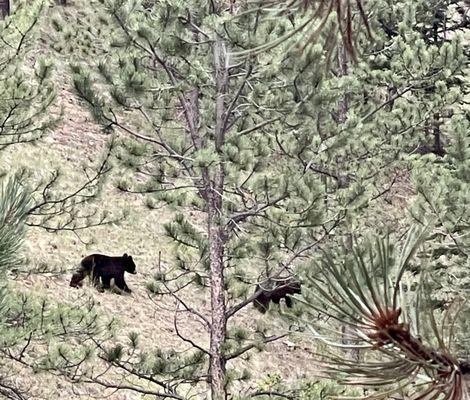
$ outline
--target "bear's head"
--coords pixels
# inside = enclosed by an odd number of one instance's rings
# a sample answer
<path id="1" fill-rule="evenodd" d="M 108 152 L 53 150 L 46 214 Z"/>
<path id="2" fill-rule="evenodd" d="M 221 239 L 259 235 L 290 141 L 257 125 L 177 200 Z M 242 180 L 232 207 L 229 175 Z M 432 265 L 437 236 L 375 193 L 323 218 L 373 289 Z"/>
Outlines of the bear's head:
<path id="1" fill-rule="evenodd" d="M 132 258 L 132 256 L 129 256 L 125 253 L 124 252 L 123 258 L 123 262 L 124 270 L 129 273 L 134 274 L 136 274 L 136 266 Z"/>

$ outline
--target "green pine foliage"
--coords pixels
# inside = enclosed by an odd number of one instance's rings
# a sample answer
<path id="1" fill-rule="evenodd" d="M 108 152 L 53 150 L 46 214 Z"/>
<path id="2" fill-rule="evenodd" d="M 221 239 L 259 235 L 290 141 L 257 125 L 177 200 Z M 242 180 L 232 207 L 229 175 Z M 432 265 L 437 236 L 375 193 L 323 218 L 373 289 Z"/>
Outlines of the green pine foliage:
<path id="1" fill-rule="evenodd" d="M 75 192 L 65 194 L 57 192 L 57 184 L 60 174 L 56 170 L 48 181 L 34 179 L 44 171 L 37 171 L 36 166 L 31 166 L 31 171 L 15 171 L 8 165 L 3 165 L 0 182 L 0 398 L 16 400 L 41 395 L 23 379 L 17 379 L 26 372 L 31 374 L 50 369 L 53 364 L 55 372 L 70 360 L 81 363 L 88 361 L 93 354 L 95 340 L 109 338 L 114 322 L 100 323 L 93 303 L 79 302 L 73 306 L 57 304 L 41 294 L 33 293 L 10 280 L 13 271 L 24 270 L 28 255 L 24 253 L 22 246 L 28 224 L 56 229 L 58 216 L 60 229 L 76 223 L 75 216 L 80 217 L 90 225 L 93 214 L 78 214 L 77 208 L 90 196 L 90 185 L 86 184 Z M 0 23 L 0 152 L 11 146 L 7 151 L 22 151 L 21 143 L 25 147 L 41 138 L 57 126 L 59 112 L 54 117 L 51 111 L 56 96 L 52 81 L 51 61 L 35 57 L 32 51 L 38 38 L 42 19 L 47 9 L 47 1 L 15 1 L 13 14 Z M 98 184 L 96 176 L 91 186 Z M 63 374 L 70 375 L 70 370 L 64 370 Z"/>
<path id="2" fill-rule="evenodd" d="M 73 42 L 79 52 L 99 55 L 92 60 L 72 64 L 75 89 L 100 124 L 120 135 L 117 160 L 128 171 L 116 184 L 122 191 L 145 194 L 149 211 L 165 205 L 176 212 L 174 220 L 163 228 L 175 244 L 174 254 L 166 256 L 171 265 L 158 273 L 149 288 L 152 293 L 172 295 L 180 306 L 175 313 L 187 313 L 200 321 L 210 335 L 209 310 L 185 302 L 192 290 L 208 289 L 216 267 L 211 251 L 221 242 L 227 331 L 219 350 L 226 361 L 253 349 L 261 349 L 271 340 L 259 326 L 239 330 L 230 318 L 247 304 L 256 283 L 291 272 L 305 258 L 322 259 L 317 247 L 328 240 L 333 246 L 368 231 L 382 232 L 389 224 L 397 227 L 392 236 L 398 238 L 407 215 L 382 211 L 400 174 L 415 173 L 416 204 L 410 216 L 424 224 L 431 216 L 461 241 L 451 248 L 460 258 L 448 262 L 467 264 L 465 230 L 468 132 L 463 115 L 466 49 L 458 33 L 459 20 L 450 25 L 457 2 L 424 1 L 376 1 L 367 5 L 375 10 L 368 23 L 373 33 L 373 41 L 360 36 L 356 45 L 362 56 L 353 64 L 344 56 L 352 48 L 321 46 L 321 41 L 299 52 L 298 37 L 285 37 L 292 24 L 301 26 L 309 17 L 302 14 L 263 19 L 243 3 L 230 10 L 220 2 L 176 1 L 103 0 L 93 4 L 93 11 L 81 19 L 80 38 L 93 30 L 94 40 Z M 207 348 L 176 332 L 191 349 L 187 358 L 171 354 L 159 357 L 131 342 L 132 356 L 122 362 L 123 347 L 105 348 L 105 358 L 113 367 L 145 380 L 144 387 L 154 393 L 177 396 L 190 385 L 200 385 L 212 355 Z M 323 20 L 327 39 L 341 43 L 337 16 L 333 11 Z M 228 389 L 241 375 L 228 370 L 226 382 Z M 277 43 L 269 52 L 257 52 L 264 43 Z M 90 26 L 99 18 L 107 20 L 98 30 Z M 161 385 L 168 378 L 172 385 Z"/>
<path id="3" fill-rule="evenodd" d="M 0 197 L 0 267 L 1 279 L 4 280 L 9 271 L 13 268 L 17 267 L 21 260 L 17 257 L 24 237 L 26 216 L 30 205 L 30 199 L 29 194 L 20 184 L 17 180 L 12 178 L 8 180 L 4 178 L 2 183 Z"/>
<path id="4" fill-rule="evenodd" d="M 430 261 L 425 265 L 417 264 L 414 268 L 416 282 L 426 276 L 428 296 L 426 300 L 435 311 L 438 321 L 453 312 L 456 304 L 460 304 L 460 316 L 455 322 L 456 328 L 455 355 L 466 358 L 469 350 L 465 337 L 469 308 L 461 303 L 466 296 L 468 288 L 468 226 L 469 217 L 466 199 L 469 187 L 468 160 L 469 140 L 468 109 L 468 41 L 464 40 L 462 5 L 458 2 L 450 2 L 445 5 L 438 2 L 417 2 L 402 10 L 397 7 L 394 12 L 402 12 L 403 23 L 394 25 L 384 19 L 382 23 L 387 25 L 389 33 L 396 31 L 404 38 L 400 46 L 409 41 L 403 49 L 403 58 L 406 62 L 402 67 L 411 78 L 422 74 L 423 85 L 419 95 L 406 99 L 413 102 L 417 96 L 421 105 L 417 110 L 423 122 L 417 125 L 404 138 L 408 144 L 415 140 L 415 149 L 407 159 L 416 196 L 409 215 L 423 225 L 431 221 L 435 224 Z M 404 34 L 406 25 L 412 28 L 412 33 Z M 386 18 L 394 18 L 393 14 Z"/>
<path id="5" fill-rule="evenodd" d="M 51 62 L 40 58 L 33 66 L 27 55 L 32 43 L 37 39 L 37 26 L 46 6 L 44 1 L 36 1 L 30 2 L 20 1 L 15 3 L 15 14 L 0 22 L 0 76 L 9 78 L 0 80 L 0 91 L 1 95 L 0 108 L 0 144 L 1 148 L 16 144 L 34 141 L 40 138 L 50 129 L 56 125 L 57 119 L 51 118 L 47 111 L 55 99 L 56 95 L 51 80 Z"/>
<path id="6" fill-rule="evenodd" d="M 23 264 L 24 260 L 21 247 L 26 230 L 26 223 L 31 202 L 31 194 L 17 178 L 2 178 L 0 197 L 0 352 L 2 360 L 0 367 L 0 394 L 3 398 L 15 400 L 25 398 L 34 394 L 30 392 L 28 387 L 21 386 L 11 377 L 22 368 L 29 367 L 28 373 L 45 371 L 53 367 L 55 372 L 70 361 L 87 362 L 93 354 L 94 346 L 91 346 L 97 338 L 107 338 L 112 330 L 113 321 L 104 326 L 99 320 L 92 303 L 72 306 L 65 306 L 53 303 L 46 298 L 18 288 L 15 284 L 8 281 L 11 271 Z"/>
<path id="7" fill-rule="evenodd" d="M 48 9 L 48 4 L 44 1 L 17 1 L 14 6 L 14 13 L 0 23 L 0 150 L 19 144 L 34 144 L 57 127 L 61 119 L 61 112 L 56 107 L 56 91 L 53 84 L 55 77 L 51 60 L 34 54 L 37 50 L 41 32 Z M 100 191 L 103 177 L 109 170 L 108 160 L 109 153 L 94 165 L 84 167 L 84 177 L 72 190 L 68 189 L 60 170 L 56 169 L 47 174 L 43 171 L 39 171 L 32 165 L 21 171 L 13 171 L 18 172 L 20 181 L 32 189 L 27 225 L 44 228 L 51 231 L 66 230 L 77 231 L 91 225 L 97 225 L 116 221 L 120 217 L 112 217 L 97 210 L 84 210 L 84 205 L 94 199 Z M 10 173 L 8 166 L 2 166 L 2 174 Z M 21 154 L 22 148 L 9 150 L 14 154 Z"/>
<path id="8" fill-rule="evenodd" d="M 272 55 L 260 55 L 255 61 L 232 58 L 231 52 L 254 44 L 258 38 L 248 34 L 256 25 L 255 15 L 232 21 L 227 12 L 219 13 L 206 4 L 201 8 L 198 2 L 187 4 L 162 4 L 149 10 L 137 2 L 104 1 L 103 14 L 112 15 L 113 50 L 96 63 L 94 72 L 83 66 L 74 66 L 76 90 L 87 102 L 97 120 L 132 139 L 148 145 L 141 151 L 129 140 L 123 141 L 119 157 L 123 165 L 135 171 L 134 179 L 123 179 L 118 183 L 121 190 L 151 194 L 152 198 L 184 212 L 177 213 L 173 221 L 165 226 L 166 234 L 175 241 L 175 252 L 170 269 L 158 275 L 158 281 L 148 287 L 155 293 L 166 293 L 183 299 L 192 290 L 208 287 L 213 272 L 209 254 L 211 241 L 207 227 L 210 185 L 214 184 L 222 166 L 225 184 L 213 194 L 221 200 L 216 221 L 227 233 L 223 260 L 226 307 L 236 307 L 251 295 L 257 282 L 286 271 L 299 256 L 308 254 L 325 231 L 330 233 L 344 217 L 344 211 L 325 206 L 325 186 L 316 174 L 308 173 L 294 154 L 292 138 L 285 135 L 298 123 L 292 110 L 297 110 L 290 83 L 296 78 L 289 62 L 280 51 L 272 61 Z M 274 339 L 254 329 L 233 331 L 230 323 L 221 351 L 227 361 Z M 221 36 L 224 62 L 232 65 L 224 88 L 218 87 L 215 78 L 215 38 Z M 207 350 L 196 347 L 198 371 L 207 370 Z M 225 115 L 217 115 L 216 105 L 219 90 L 223 90 Z M 175 374 L 169 377 L 176 388 L 182 385 Z M 165 369 L 154 373 L 159 380 L 169 371 Z M 217 138 L 216 128 L 225 130 L 224 139 Z M 228 373 L 227 382 L 241 377 Z M 307 128 L 299 124 L 299 137 Z M 193 379 L 195 384 L 201 380 L 199 372 Z M 309 138 L 305 138 L 303 146 L 310 146 Z M 261 23 L 262 33 L 269 23 Z M 137 366 L 135 373 L 139 376 L 141 367 Z M 270 32 L 273 38 L 279 32 Z"/>
<path id="9" fill-rule="evenodd" d="M 454 304 L 465 300 L 469 287 L 468 270 L 469 264 L 468 249 L 470 244 L 468 240 L 470 215 L 467 204 L 469 190 L 468 157 L 470 147 L 468 137 L 469 127 L 467 121 L 460 116 L 454 116 L 444 129 L 454 137 L 448 148 L 448 153 L 439 163 L 434 159 L 424 159 L 417 165 L 414 177 L 417 190 L 417 197 L 412 212 L 413 217 L 420 221 L 431 219 L 435 220 L 436 227 L 431 258 L 432 262 L 425 269 L 417 265 L 417 271 L 427 275 L 430 281 L 428 289 L 430 293 L 429 301 L 439 314 L 443 315 Z M 458 342 L 460 355 L 465 358 L 468 353 L 468 347 L 465 333 L 470 310 L 466 304 L 462 304 L 461 317 L 457 319 L 456 331 L 459 338 Z"/>
<path id="10" fill-rule="evenodd" d="M 456 355 L 454 330 L 458 312 L 446 312 L 442 321 L 438 319 L 429 304 L 423 301 L 431 291 L 423 279 L 418 285 L 412 285 L 413 277 L 409 274 L 412 260 L 428 237 L 427 228 L 418 227 L 410 230 L 399 252 L 389 238 L 371 238 L 355 245 L 352 252 L 347 249 L 326 252 L 320 266 L 306 269 L 306 280 L 310 282 L 312 288 L 305 291 L 302 300 L 312 311 L 312 316 L 318 314 L 331 320 L 328 324 L 316 323 L 313 317 L 307 325 L 315 339 L 326 344 L 330 350 L 322 352 L 327 356 L 322 362 L 325 371 L 329 377 L 347 385 L 362 387 L 370 386 L 374 389 L 367 397 L 373 399 L 386 399 L 396 395 L 414 398 L 446 398 L 456 400 L 466 399 L 467 394 L 464 378 L 465 373 L 463 365 Z M 364 352 L 362 360 L 354 360 L 334 349 L 360 349 Z M 346 343 L 341 325 L 349 327 Z M 364 398 L 358 394 L 354 398 Z"/>

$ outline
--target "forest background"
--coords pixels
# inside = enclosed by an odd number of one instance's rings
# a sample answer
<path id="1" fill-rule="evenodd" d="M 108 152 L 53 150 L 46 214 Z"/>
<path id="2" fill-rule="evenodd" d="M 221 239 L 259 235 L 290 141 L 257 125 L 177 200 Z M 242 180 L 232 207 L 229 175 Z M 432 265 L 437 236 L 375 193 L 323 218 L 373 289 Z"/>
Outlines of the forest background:
<path id="1" fill-rule="evenodd" d="M 70 0 L 57 2 L 35 1 L 10 3 L 10 15 L 0 22 L 0 132 L 2 188 L 0 199 L 0 263 L 2 295 L 0 305 L 0 395 L 8 399 L 105 398 L 117 399 L 262 398 L 314 399 L 337 395 L 370 398 L 465 399 L 466 375 L 469 371 L 468 312 L 470 138 L 468 122 L 469 4 L 465 1 L 297 1 L 247 2 L 207 1 Z M 126 277 L 133 294 L 100 292 L 89 283 L 79 290 L 69 287 L 69 279 L 83 257 L 91 253 L 134 256 L 138 274 Z M 302 283 L 302 296 L 296 296 L 291 309 L 283 301 L 262 314 L 251 305 L 263 290 L 270 290 L 293 276 Z"/>

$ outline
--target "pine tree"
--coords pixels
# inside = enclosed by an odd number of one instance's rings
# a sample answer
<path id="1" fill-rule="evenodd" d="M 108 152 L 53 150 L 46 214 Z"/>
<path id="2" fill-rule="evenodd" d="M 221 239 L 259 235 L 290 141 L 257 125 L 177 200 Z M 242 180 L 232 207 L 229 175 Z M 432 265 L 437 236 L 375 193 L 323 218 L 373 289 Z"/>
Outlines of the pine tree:
<path id="1" fill-rule="evenodd" d="M 317 44 L 306 51 L 298 53 L 296 36 L 268 52 L 249 57 L 234 57 L 282 37 L 292 24 L 290 18 L 263 19 L 236 4 L 188 2 L 102 1 L 104 9 L 95 8 L 101 19 L 109 15 L 109 32 L 98 43 L 110 49 L 104 59 L 99 59 L 93 72 L 87 66 L 74 65 L 76 89 L 103 125 L 122 134 L 120 160 L 137 174 L 118 183 L 123 191 L 147 194 L 149 209 L 157 202 L 165 202 L 178 211 L 173 222 L 164 227 L 176 244 L 174 269 L 159 272 L 151 291 L 172 295 L 179 304 L 175 319 L 176 333 L 196 350 L 184 360 L 164 351 L 152 358 L 133 352 L 139 344 L 131 339 L 132 352 L 136 358 L 122 358 L 122 350 L 106 349 L 111 365 L 141 378 L 156 389 L 145 393 L 176 398 L 186 383 L 202 381 L 207 371 L 213 399 L 224 398 L 231 387 L 227 362 L 278 337 L 256 332 L 246 332 L 233 325 L 233 316 L 260 294 L 248 294 L 256 282 L 265 286 L 289 273 L 302 257 L 315 257 L 314 250 L 326 238 L 340 243 L 343 234 L 356 233 L 360 236 L 367 226 L 379 230 L 394 218 L 379 210 L 401 171 L 410 161 L 409 154 L 423 146 L 437 113 L 441 115 L 456 99 L 438 94 L 442 81 L 449 81 L 464 68 L 463 47 L 456 36 L 450 43 L 436 44 L 428 37 L 438 3 L 403 1 L 392 4 L 377 1 L 374 20 L 369 20 L 377 41 L 360 43 L 360 52 L 368 54 L 344 74 L 331 73 L 329 67 L 335 54 Z M 207 349 L 178 331 L 178 315 L 190 314 L 205 326 L 211 342 Z M 210 290 L 211 308 L 209 313 L 185 302 L 184 293 L 191 284 Z M 325 21 L 325 32 L 335 32 L 336 16 L 332 13 Z M 300 15 L 293 23 L 302 23 L 307 17 Z M 347 99 L 348 108 L 339 107 Z"/>
<path id="2" fill-rule="evenodd" d="M 427 266 L 415 265 L 416 280 L 422 279 L 422 275 L 432 277 L 427 284 L 430 301 L 438 320 L 448 313 L 447 309 L 460 302 L 467 288 L 466 267 L 469 263 L 466 249 L 468 232 L 467 226 L 468 216 L 467 208 L 463 200 L 468 190 L 468 164 L 465 155 L 468 151 L 468 122 L 466 118 L 468 111 L 468 65 L 467 61 L 469 48 L 462 35 L 468 27 L 469 20 L 463 4 L 453 1 L 444 4 L 437 2 L 413 3 L 406 9 L 392 8 L 390 16 L 379 21 L 389 37 L 404 36 L 405 28 L 391 21 L 401 11 L 411 32 L 407 34 L 409 42 L 406 53 L 414 66 L 427 64 L 428 76 L 418 98 L 423 104 L 419 109 L 422 114 L 421 121 L 413 130 L 412 154 L 407 160 L 411 172 L 412 186 L 416 194 L 410 213 L 412 219 L 423 224 L 433 221 L 435 225 L 432 244 L 433 250 L 431 260 Z M 462 307 L 461 318 L 456 319 L 456 331 L 459 338 L 455 343 L 458 348 L 455 354 L 459 357 L 467 358 L 468 348 L 463 338 L 467 323 L 468 307 Z M 409 101 L 415 101 L 417 92 Z"/>
<path id="3" fill-rule="evenodd" d="M 26 214 L 28 209 L 30 199 L 28 195 L 15 179 L 2 182 L 0 197 L 0 295 L 2 299 L 0 306 L 0 314 L 2 318 L 2 325 L 0 329 L 3 338 L 6 332 L 5 326 L 9 322 L 3 323 L 8 295 L 5 283 L 8 272 L 13 268 L 18 266 L 20 260 L 19 253 L 21 244 L 24 239 Z M 21 393 L 20 389 L 3 377 L 3 373 L 0 372 L 0 394 L 6 398 L 14 399 L 19 397 Z"/>
<path id="4" fill-rule="evenodd" d="M 307 279 L 312 286 L 304 294 L 305 305 L 312 308 L 315 318 L 311 318 L 312 323 L 309 327 L 314 339 L 324 342 L 330 349 L 324 352 L 323 369 L 330 378 L 351 385 L 374 389 L 364 395 L 372 399 L 389 399 L 396 395 L 408 398 L 425 398 L 458 400 L 467 399 L 468 395 L 464 377 L 468 372 L 468 361 L 459 361 L 454 352 L 454 325 L 458 313 L 448 312 L 443 320 L 438 322 L 431 308 L 422 305 L 426 296 L 423 281 L 417 288 L 411 289 L 409 275 L 412 260 L 429 235 L 426 228 L 418 227 L 409 232 L 399 253 L 389 238 L 372 238 L 362 243 L 356 243 L 352 252 L 348 249 L 326 252 L 320 266 L 307 270 Z M 360 348 L 368 352 L 363 361 L 353 361 L 344 357 L 333 348 Z M 340 342 L 338 323 L 349 325 L 349 342 L 346 346 Z M 315 325 L 313 321 L 318 320 L 317 312 L 330 322 Z"/>
<path id="5" fill-rule="evenodd" d="M 101 170 L 80 188 L 76 188 L 74 192 L 59 196 L 55 189 L 58 173 L 54 174 L 51 180 L 30 185 L 31 181 L 25 171 L 16 171 L 5 165 L 0 180 L 0 356 L 2 361 L 0 367 L 0 397 L 15 400 L 22 400 L 31 396 L 30 388 L 22 385 L 16 374 L 24 367 L 31 367 L 33 372 L 49 367 L 49 359 L 67 358 L 70 351 L 69 344 L 75 341 L 84 345 L 74 346 L 74 356 L 87 360 L 91 354 L 87 341 L 92 333 L 97 339 L 102 331 L 92 304 L 80 304 L 69 307 L 53 303 L 48 299 L 21 289 L 10 280 L 13 269 L 24 266 L 25 261 L 21 246 L 24 239 L 27 225 L 37 225 L 52 229 L 70 228 L 78 205 L 84 202 L 79 196 L 90 197 L 89 189 L 94 186 L 106 167 L 104 162 Z M 58 119 L 50 115 L 51 107 L 55 99 L 55 91 L 51 81 L 51 64 L 39 59 L 36 65 L 32 65 L 31 54 L 47 4 L 41 1 L 15 1 L 14 13 L 0 23 L 0 151 L 21 151 L 28 143 L 37 141 L 55 127 Z"/>
<path id="6" fill-rule="evenodd" d="M 368 392 L 369 398 L 390 398 L 395 393 L 416 398 L 439 398 L 460 399 L 468 397 L 463 377 L 468 373 L 468 347 L 465 343 L 468 310 L 464 302 L 467 281 L 465 269 L 468 259 L 465 249 L 467 208 L 459 197 L 466 194 L 467 164 L 465 157 L 468 147 L 468 124 L 465 120 L 468 86 L 465 78 L 467 45 L 457 34 L 469 23 L 458 2 L 400 2 L 377 9 L 377 20 L 371 20 L 375 33 L 382 32 L 383 48 L 379 58 L 371 57 L 372 65 L 381 58 L 380 65 L 376 65 L 372 82 L 378 88 L 389 80 L 389 102 L 384 105 L 395 121 L 384 114 L 377 120 L 380 131 L 395 132 L 400 156 L 406 162 L 401 165 L 410 169 L 417 194 L 409 217 L 424 225 L 430 222 L 434 230 L 426 245 L 433 250 L 422 254 L 419 263 L 407 259 L 397 277 L 389 276 L 398 263 L 388 242 L 357 244 L 352 258 L 348 249 L 343 253 L 329 252 L 317 267 L 307 272 L 312 289 L 306 296 L 308 304 L 314 306 L 316 318 L 318 311 L 349 325 L 349 346 L 345 346 L 334 333 L 336 326 L 319 325 L 314 332 L 315 338 L 333 346 L 350 349 L 372 349 L 363 362 L 353 362 L 335 351 L 327 354 L 326 372 L 333 378 L 351 385 L 370 386 L 377 390 Z M 314 271 L 323 274 L 321 286 Z M 394 125 L 401 128 L 394 131 L 389 129 Z M 394 72 L 387 78 L 386 71 Z"/>
<path id="7" fill-rule="evenodd" d="M 54 126 L 55 121 L 51 119 L 47 111 L 55 99 L 55 91 L 50 81 L 51 69 L 50 63 L 44 60 L 40 60 L 35 67 L 31 68 L 26 56 L 37 36 L 37 27 L 46 7 L 44 2 L 35 1 L 25 7 L 25 3 L 19 2 L 15 6 L 15 11 L 14 15 L 0 22 L 0 75 L 4 78 L 0 82 L 0 91 L 1 95 L 0 110 L 1 125 L 0 136 L 0 145 L 2 149 L 8 146 L 35 141 L 42 137 L 48 130 Z"/>
<path id="8" fill-rule="evenodd" d="M 17 266 L 20 260 L 18 253 L 24 238 L 25 227 L 25 223 L 30 200 L 28 193 L 24 190 L 16 179 L 11 178 L 10 180 L 2 182 L 2 188 L 0 210 L 1 217 L 0 240 L 0 260 L 2 281 L 4 281 L 8 271 Z"/>
<path id="9" fill-rule="evenodd" d="M 164 291 L 176 298 L 180 304 L 177 316 L 185 313 L 197 318 L 207 329 L 210 345 L 206 348 L 176 332 L 195 347 L 194 359 L 170 378 L 176 388 L 189 380 L 200 381 L 206 368 L 213 399 L 226 398 L 230 385 L 227 362 L 280 337 L 259 332 L 245 332 L 233 323 L 233 317 L 261 293 L 261 289 L 250 295 L 256 283 L 266 286 L 290 275 L 296 260 L 308 254 L 341 223 L 346 213 L 339 207 L 326 207 L 324 185 L 318 177 L 308 171 L 311 165 L 310 160 L 294 156 L 305 148 L 307 152 L 312 139 L 307 127 L 299 123 L 302 101 L 294 99 L 292 82 L 297 71 L 281 51 L 274 56 L 260 56 L 254 60 L 234 59 L 230 54 L 244 46 L 249 47 L 279 35 L 270 22 L 259 24 L 253 13 L 235 20 L 227 2 L 201 5 L 197 2 L 181 5 L 160 3 L 144 7 L 139 2 L 105 1 L 107 13 L 114 25 L 112 51 L 97 67 L 99 74 L 90 74 L 83 68 L 74 65 L 76 90 L 91 106 L 95 117 L 105 125 L 129 136 L 123 142 L 122 162 L 138 167 L 137 172 L 146 182 L 142 185 L 131 185 L 126 179 L 118 184 L 122 190 L 149 194 L 154 199 L 196 213 L 193 221 L 180 211 L 166 228 L 167 233 L 176 243 L 176 265 L 180 272 L 162 274 L 152 288 L 154 292 Z M 190 284 L 210 290 L 211 307 L 209 313 L 186 304 L 181 289 Z M 109 88 L 106 96 L 99 94 L 105 85 Z M 202 231 L 198 226 L 198 219 L 204 220 Z M 169 366 L 157 371 L 163 376 Z M 260 33 L 254 36 L 248 33 L 253 30 Z"/>
<path id="10" fill-rule="evenodd" d="M 0 22 L 0 88 L 1 97 L 0 106 L 0 150 L 24 144 L 37 142 L 57 127 L 61 119 L 60 111 L 52 112 L 56 99 L 56 91 L 53 84 L 53 68 L 51 59 L 37 57 L 34 63 L 30 53 L 38 44 L 47 10 L 47 1 L 17 1 L 12 16 Z M 93 201 L 99 194 L 104 176 L 111 170 L 108 162 L 111 152 L 112 140 L 102 157 L 95 165 L 84 167 L 84 178 L 68 191 L 62 190 L 63 183 L 59 170 L 51 171 L 49 178 L 31 177 L 34 166 L 22 172 L 22 182 L 34 188 L 32 196 L 33 200 L 29 211 L 27 225 L 45 229 L 51 232 L 62 230 L 79 231 L 88 227 L 115 222 L 120 217 L 112 218 L 104 212 L 83 213 L 83 206 Z M 11 151 L 22 152 L 20 148 Z"/>

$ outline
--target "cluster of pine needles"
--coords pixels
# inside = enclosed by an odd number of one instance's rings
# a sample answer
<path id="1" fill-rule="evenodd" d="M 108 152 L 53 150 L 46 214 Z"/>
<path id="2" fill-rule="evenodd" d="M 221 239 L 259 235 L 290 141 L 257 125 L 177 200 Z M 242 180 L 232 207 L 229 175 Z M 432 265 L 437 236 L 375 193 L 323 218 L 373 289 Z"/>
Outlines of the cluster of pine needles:
<path id="1" fill-rule="evenodd" d="M 325 315 L 330 322 L 328 328 L 309 326 L 315 338 L 327 344 L 329 349 L 324 362 L 324 369 L 330 377 L 345 384 L 371 389 L 365 391 L 364 398 L 373 399 L 408 398 L 415 400 L 460 400 L 469 399 L 464 380 L 464 375 L 468 369 L 465 362 L 460 362 L 452 355 L 455 321 L 460 308 L 451 307 L 437 320 L 433 311 L 422 298 L 426 292 L 423 278 L 419 283 L 419 288 L 413 292 L 403 280 L 412 258 L 427 237 L 427 229 L 415 227 L 410 231 L 400 254 L 396 254 L 388 238 L 368 242 L 365 246 L 355 246 L 351 257 L 338 260 L 331 254 L 325 254 L 318 268 L 307 277 L 311 287 L 300 301 L 315 311 Z M 331 329 L 331 320 L 336 321 L 343 329 Z M 363 356 L 352 360 L 351 351 Z M 421 333 L 428 338 L 426 345 Z M 336 335 L 337 341 L 331 341 Z"/>

